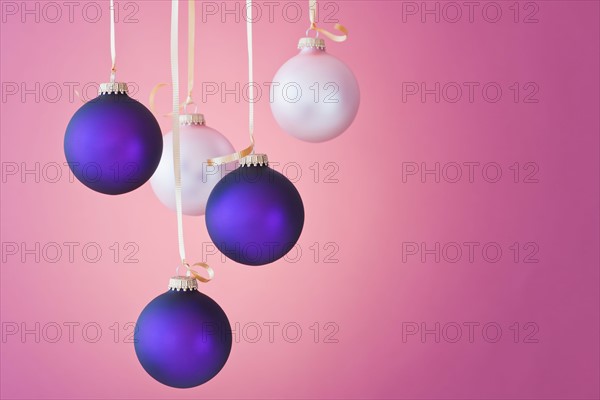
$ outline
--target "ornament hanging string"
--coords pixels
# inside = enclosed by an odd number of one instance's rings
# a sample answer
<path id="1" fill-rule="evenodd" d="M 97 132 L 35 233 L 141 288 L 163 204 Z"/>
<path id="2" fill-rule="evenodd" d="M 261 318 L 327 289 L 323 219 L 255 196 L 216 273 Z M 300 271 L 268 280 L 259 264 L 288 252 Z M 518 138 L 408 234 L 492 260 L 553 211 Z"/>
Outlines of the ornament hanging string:
<path id="1" fill-rule="evenodd" d="M 252 36 L 253 23 L 252 10 L 253 4 L 252 0 L 246 0 L 246 11 L 247 16 L 246 21 L 248 63 L 249 107 L 249 129 L 250 145 L 242 150 L 231 154 L 220 157 L 208 159 L 207 163 L 209 166 L 225 164 L 238 160 L 254 152 L 255 141 L 254 138 L 254 108 L 255 96 L 253 74 L 253 34 Z"/>
<path id="2" fill-rule="evenodd" d="M 111 56 L 112 64 L 111 69 L 110 82 L 113 83 L 115 82 L 116 72 L 116 56 L 115 33 L 115 19 L 114 0 L 110 0 L 110 36 Z"/>
<path id="3" fill-rule="evenodd" d="M 109 6 L 110 32 L 110 41 L 111 61 L 111 65 L 110 82 L 114 84 L 116 77 L 116 55 L 115 32 L 115 13 L 114 0 L 110 0 Z M 78 90 L 74 90 L 76 95 L 84 104 L 86 102 L 81 95 Z"/>
<path id="4" fill-rule="evenodd" d="M 247 16 L 247 22 L 246 26 L 247 36 L 248 70 L 249 98 L 249 134 L 251 143 L 253 148 L 254 142 L 254 109 L 255 95 L 253 73 L 253 31 L 252 0 L 246 0 Z"/>
<path id="5" fill-rule="evenodd" d="M 188 79 L 187 96 L 185 101 L 179 106 L 187 115 L 187 105 L 196 105 L 194 113 L 198 113 L 198 106 L 193 100 L 192 95 L 194 84 L 195 49 L 195 0 L 188 0 Z M 149 107 L 152 112 L 155 113 L 155 101 L 158 91 L 163 87 L 169 85 L 166 83 L 159 83 L 151 90 L 149 98 Z M 172 117 L 172 113 L 164 114 L 167 117 Z"/>
<path id="6" fill-rule="evenodd" d="M 186 105 L 194 104 L 192 97 L 192 92 L 194 84 L 194 78 L 195 36 L 195 0 L 188 0 L 188 91 L 186 100 L 184 104 Z"/>
<path id="7" fill-rule="evenodd" d="M 191 266 L 186 260 L 183 225 L 182 200 L 181 166 L 180 151 L 179 94 L 179 85 L 178 44 L 178 25 L 179 13 L 178 0 L 172 0 L 171 33 L 171 66 L 173 102 L 172 122 L 173 140 L 173 155 L 175 186 L 176 208 L 178 231 L 178 240 L 181 263 L 187 270 L 186 275 L 191 276 L 201 282 L 209 282 L 214 276 L 214 272 L 208 264 L 200 262 L 196 263 Z M 203 277 L 191 267 L 194 266 L 200 267 L 206 270 L 208 277 Z M 177 274 L 179 269 L 178 265 Z"/>
<path id="8" fill-rule="evenodd" d="M 321 33 L 326 37 L 333 41 L 338 42 L 342 42 L 348 39 L 348 31 L 345 27 L 340 24 L 335 23 L 334 29 L 344 34 L 342 35 L 336 35 L 322 28 L 318 28 L 316 24 L 317 8 L 317 0 L 309 0 L 309 15 L 310 25 L 306 33 L 308 36 L 308 31 L 313 30 L 317 32 L 317 37 Z"/>
<path id="9" fill-rule="evenodd" d="M 111 65 L 110 82 L 115 84 L 116 74 L 116 56 L 115 33 L 115 13 L 114 0 L 110 0 L 109 6 L 110 22 L 110 39 L 111 61 Z M 82 103 L 85 103 L 86 101 L 76 88 L 75 93 L 76 95 Z"/>

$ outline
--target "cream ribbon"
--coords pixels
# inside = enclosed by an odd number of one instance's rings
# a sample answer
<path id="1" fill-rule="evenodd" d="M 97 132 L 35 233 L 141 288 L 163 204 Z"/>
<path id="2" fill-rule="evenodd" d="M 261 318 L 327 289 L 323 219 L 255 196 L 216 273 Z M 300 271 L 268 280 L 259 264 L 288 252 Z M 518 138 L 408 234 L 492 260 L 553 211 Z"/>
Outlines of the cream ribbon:
<path id="1" fill-rule="evenodd" d="M 247 22 L 246 26 L 247 36 L 248 70 L 249 98 L 249 132 L 251 143 L 254 144 L 254 106 L 255 96 L 253 74 L 253 28 L 252 5 L 252 0 L 246 0 L 247 16 Z"/>
<path id="2" fill-rule="evenodd" d="M 188 94 L 184 105 L 194 104 L 192 97 L 192 92 L 194 84 L 194 79 L 195 37 L 195 0 L 188 0 Z"/>
<path id="3" fill-rule="evenodd" d="M 178 64 L 178 18 L 179 4 L 178 0 L 172 0 L 171 33 L 171 66 L 173 110 L 172 115 L 173 147 L 173 154 L 174 170 L 176 206 L 178 227 L 179 251 L 183 264 L 186 257 L 183 236 L 182 199 L 180 157 L 179 107 L 179 87 Z"/>
<path id="4" fill-rule="evenodd" d="M 172 0 L 171 31 L 171 68 L 173 95 L 172 104 L 173 108 L 172 117 L 173 145 L 173 156 L 175 183 L 176 208 L 178 231 L 178 240 L 181 263 L 187 270 L 187 276 L 192 276 L 201 282 L 209 282 L 214 276 L 214 272 L 208 264 L 204 263 L 196 263 L 192 265 L 204 268 L 208 274 L 208 278 L 204 278 L 195 271 L 186 260 L 183 225 L 182 200 L 181 165 L 180 152 L 179 93 L 179 86 L 178 45 L 178 12 L 179 14 L 178 0 Z M 189 4 L 193 4 L 193 0 L 190 0 Z"/>
<path id="5" fill-rule="evenodd" d="M 200 282 L 205 283 L 211 281 L 214 277 L 214 271 L 208 264 L 200 262 L 196 263 L 191 266 L 186 262 L 184 260 L 183 265 L 187 271 L 187 276 L 192 276 Z M 208 277 L 203 277 L 195 270 L 191 267 L 199 267 L 204 268 L 207 273 Z M 177 275 L 179 275 L 179 266 L 176 270 Z"/>
<path id="6" fill-rule="evenodd" d="M 335 35 L 322 28 L 318 28 L 316 24 L 317 6 L 317 0 L 309 0 L 309 15 L 310 25 L 307 31 L 307 35 L 309 30 L 313 30 L 324 35 L 326 37 L 333 41 L 338 42 L 342 42 L 348 39 L 348 32 L 347 28 L 339 24 L 335 24 L 334 29 L 340 31 L 344 35 Z"/>
<path id="7" fill-rule="evenodd" d="M 111 67 L 110 82 L 113 83 L 115 82 L 116 74 L 116 56 L 115 33 L 115 23 L 114 0 L 110 0 L 109 6 L 110 30 L 110 37 L 111 59 Z M 78 90 L 75 89 L 75 94 L 83 104 L 86 102 L 81 95 Z"/>
<path id="8" fill-rule="evenodd" d="M 207 164 L 211 166 L 233 162 L 253 153 L 255 144 L 254 135 L 254 106 L 255 98 L 253 74 L 253 34 L 252 0 L 246 0 L 247 18 L 246 30 L 247 34 L 248 69 L 249 99 L 249 126 L 250 146 L 240 151 L 227 155 L 215 158 L 208 159 Z"/>
<path id="9" fill-rule="evenodd" d="M 116 57 L 115 34 L 115 19 L 114 0 L 110 0 L 110 34 L 111 56 L 112 62 L 110 80 L 111 84 L 115 82 L 116 70 Z"/>
<path id="10" fill-rule="evenodd" d="M 186 100 L 180 105 L 180 109 L 183 108 L 185 113 L 188 113 L 186 108 L 188 105 L 197 104 L 193 101 L 192 96 L 194 82 L 195 47 L 195 0 L 188 0 L 188 91 Z M 159 83 L 153 87 L 150 93 L 149 100 L 149 107 L 152 112 L 155 113 L 155 101 L 158 91 L 163 87 L 169 85 L 166 83 Z M 172 112 L 164 115 L 165 116 L 172 116 Z M 198 113 L 198 107 L 196 106 L 196 110 L 193 112 Z"/>

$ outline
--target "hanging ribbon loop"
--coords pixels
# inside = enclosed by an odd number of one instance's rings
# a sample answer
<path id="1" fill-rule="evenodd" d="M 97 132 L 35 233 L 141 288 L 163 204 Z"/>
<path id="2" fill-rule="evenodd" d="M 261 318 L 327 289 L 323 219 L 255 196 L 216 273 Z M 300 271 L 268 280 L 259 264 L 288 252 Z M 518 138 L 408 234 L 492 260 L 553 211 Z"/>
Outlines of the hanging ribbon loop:
<path id="1" fill-rule="evenodd" d="M 156 85 L 155 85 L 151 91 L 149 97 L 149 108 L 152 113 L 156 114 L 155 104 L 156 96 L 160 88 L 161 88 L 168 85 L 167 83 L 160 83 Z M 165 116 L 170 116 L 167 114 L 165 114 Z"/>
<path id="2" fill-rule="evenodd" d="M 316 23 L 312 23 L 308 30 L 313 30 L 317 32 L 322 34 L 329 39 L 336 42 L 342 42 L 348 39 L 348 29 L 343 26 L 339 24 L 335 24 L 334 29 L 344 34 L 342 35 L 336 35 L 322 28 L 317 28 Z"/>
<path id="3" fill-rule="evenodd" d="M 255 144 L 253 138 L 251 138 L 251 144 L 246 148 L 242 150 L 225 156 L 207 159 L 207 166 L 215 166 L 225 164 L 239 160 L 253 153 Z"/>
<path id="4" fill-rule="evenodd" d="M 331 40 L 337 42 L 342 42 L 348 39 L 348 31 L 345 27 L 340 24 L 335 23 L 334 29 L 342 33 L 342 35 L 336 35 L 322 28 L 318 28 L 316 24 L 317 6 L 317 0 L 309 0 L 309 15 L 310 25 L 307 31 L 313 30 L 317 32 L 317 36 L 320 33 Z"/>
<path id="5" fill-rule="evenodd" d="M 155 85 L 151 91 L 149 97 L 149 108 L 152 113 L 157 114 L 156 105 L 156 97 L 160 89 L 169 85 L 166 83 L 160 83 Z M 193 101 L 191 97 L 187 96 L 189 97 L 184 102 L 180 104 L 179 109 L 183 111 L 183 113 L 188 114 L 187 106 L 191 105 L 195 105 L 194 113 L 198 113 L 198 105 Z M 170 113 L 163 114 L 164 117 L 171 117 L 173 112 L 168 112 Z"/>
<path id="6" fill-rule="evenodd" d="M 190 265 L 186 260 L 182 260 L 182 265 L 186 270 L 186 276 L 192 276 L 200 282 L 205 283 L 210 282 L 214 277 L 214 271 L 207 263 L 200 262 Z M 192 267 L 199 267 L 205 270 L 207 275 L 206 277 L 202 276 L 202 275 Z M 180 265 L 176 269 L 176 276 L 180 276 L 179 273 Z"/>
<path id="7" fill-rule="evenodd" d="M 214 277 L 214 270 L 207 264 L 202 262 L 198 262 L 190 266 L 190 265 L 186 263 L 185 266 L 187 270 L 187 275 L 192 276 L 200 282 L 205 283 L 211 281 Z M 199 267 L 204 269 L 207 274 L 207 278 L 199 274 L 198 272 L 191 267 Z"/>

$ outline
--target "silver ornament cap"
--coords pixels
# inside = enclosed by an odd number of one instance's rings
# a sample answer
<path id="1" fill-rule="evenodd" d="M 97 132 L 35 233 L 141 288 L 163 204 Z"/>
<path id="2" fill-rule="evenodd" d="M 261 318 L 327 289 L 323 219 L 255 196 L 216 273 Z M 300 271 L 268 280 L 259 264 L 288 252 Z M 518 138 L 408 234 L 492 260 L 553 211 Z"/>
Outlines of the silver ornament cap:
<path id="1" fill-rule="evenodd" d="M 180 125 L 205 125 L 205 119 L 203 114 L 195 113 L 191 114 L 180 114 L 179 119 Z"/>
<path id="2" fill-rule="evenodd" d="M 299 49 L 310 48 L 316 48 L 320 50 L 325 50 L 325 43 L 324 39 L 320 38 L 306 37 L 304 37 L 299 40 L 298 47 Z"/>
<path id="3" fill-rule="evenodd" d="M 241 167 L 248 166 L 268 166 L 268 158 L 266 154 L 250 154 L 240 159 L 239 163 Z"/>
<path id="4" fill-rule="evenodd" d="M 106 83 L 100 83 L 98 94 L 100 95 L 105 94 L 128 94 L 128 88 L 127 83 L 123 82 L 110 82 Z"/>
<path id="5" fill-rule="evenodd" d="M 177 276 L 170 278 L 168 289 L 170 290 L 177 291 L 198 290 L 198 281 L 194 277 L 188 276 Z"/>

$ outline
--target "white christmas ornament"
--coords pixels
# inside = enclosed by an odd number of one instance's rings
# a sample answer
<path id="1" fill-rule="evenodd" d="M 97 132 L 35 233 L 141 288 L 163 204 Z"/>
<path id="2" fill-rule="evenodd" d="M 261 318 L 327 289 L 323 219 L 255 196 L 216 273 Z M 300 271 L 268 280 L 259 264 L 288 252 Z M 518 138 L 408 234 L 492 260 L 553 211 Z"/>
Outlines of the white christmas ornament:
<path id="1" fill-rule="evenodd" d="M 182 198 L 182 210 L 184 214 L 193 216 L 204 215 L 207 200 L 213 188 L 228 171 L 225 165 L 208 165 L 206 160 L 235 152 L 233 146 L 221 133 L 205 125 L 202 114 L 187 114 L 180 116 L 180 147 Z M 151 186 L 155 194 L 162 203 L 172 210 L 176 212 L 174 167 L 173 160 L 173 133 L 170 132 L 163 137 L 163 153 L 158 168 L 150 180 Z"/>
<path id="2" fill-rule="evenodd" d="M 300 53 L 287 61 L 277 72 L 273 79 L 274 84 L 271 106 L 272 113 L 280 127 L 289 134 L 301 140 L 312 142 L 323 142 L 339 136 L 351 125 L 357 113 L 360 101 L 360 92 L 355 76 L 345 63 L 325 51 L 324 39 L 306 37 L 301 39 L 298 46 Z"/>

